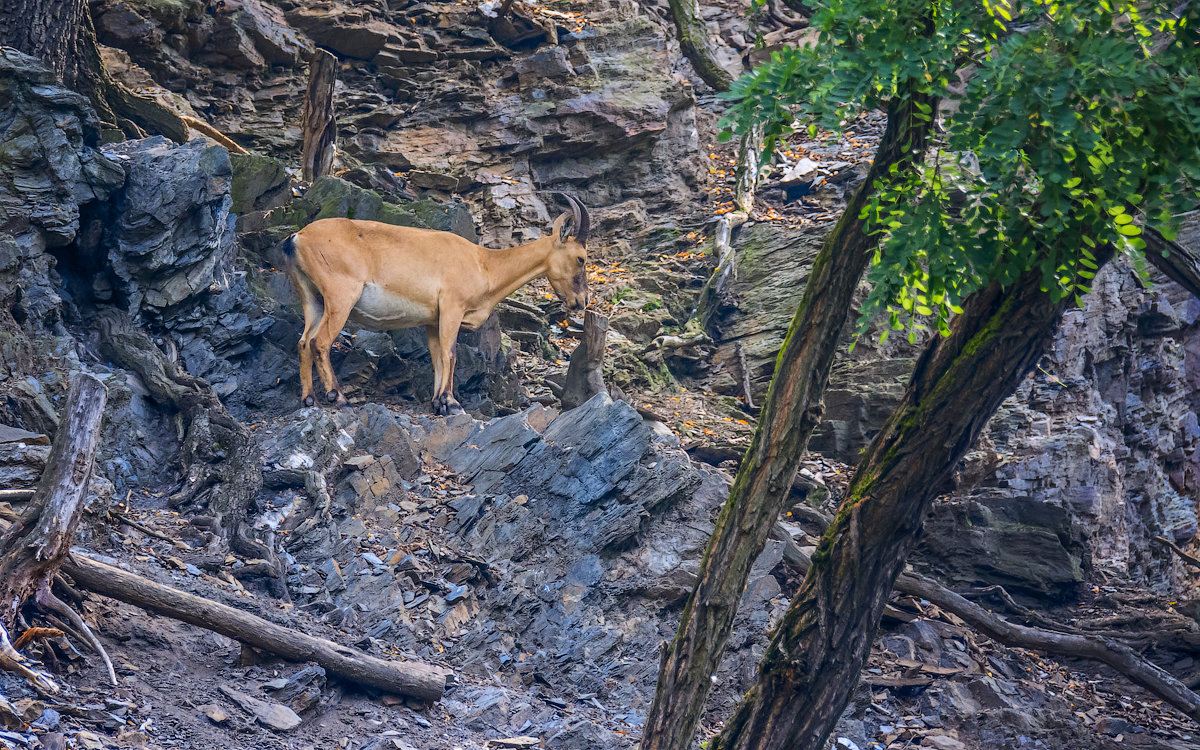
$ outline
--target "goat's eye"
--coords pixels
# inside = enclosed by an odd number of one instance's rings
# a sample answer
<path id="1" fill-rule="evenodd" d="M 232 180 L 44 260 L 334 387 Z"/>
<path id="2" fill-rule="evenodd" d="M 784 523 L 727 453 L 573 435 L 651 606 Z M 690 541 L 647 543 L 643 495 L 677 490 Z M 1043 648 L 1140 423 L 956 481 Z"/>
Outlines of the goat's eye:
<path id="1" fill-rule="evenodd" d="M 581 266 L 585 265 L 585 258 L 579 256 L 578 261 L 579 265 Z"/>

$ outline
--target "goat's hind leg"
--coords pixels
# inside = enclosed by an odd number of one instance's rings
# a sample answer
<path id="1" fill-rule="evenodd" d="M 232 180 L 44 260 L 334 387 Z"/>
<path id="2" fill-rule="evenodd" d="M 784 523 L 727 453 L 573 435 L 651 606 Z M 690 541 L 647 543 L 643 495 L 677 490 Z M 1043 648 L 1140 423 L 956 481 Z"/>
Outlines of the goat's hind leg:
<path id="1" fill-rule="evenodd" d="M 298 270 L 293 270 L 291 277 L 301 299 L 305 321 L 303 330 L 298 343 L 298 348 L 301 390 L 302 390 L 301 401 L 304 406 L 313 406 L 315 402 L 313 386 L 313 354 L 310 342 L 324 316 L 324 305 L 319 293 L 311 283 Z"/>
<path id="2" fill-rule="evenodd" d="M 310 346 L 315 357 L 317 369 L 326 390 L 326 398 L 329 403 L 348 407 L 348 403 L 342 393 L 330 361 L 330 349 L 333 342 L 345 326 L 352 308 L 357 302 L 361 290 L 361 286 L 351 294 L 343 294 L 334 299 L 332 294 L 326 296 L 324 314 L 320 324 L 310 341 Z"/>
<path id="3" fill-rule="evenodd" d="M 442 393 L 443 389 L 442 382 L 445 365 L 441 358 L 442 352 L 439 336 L 439 329 L 437 324 L 425 326 L 428 347 L 433 368 L 433 393 L 431 403 L 433 414 L 442 414 Z"/>

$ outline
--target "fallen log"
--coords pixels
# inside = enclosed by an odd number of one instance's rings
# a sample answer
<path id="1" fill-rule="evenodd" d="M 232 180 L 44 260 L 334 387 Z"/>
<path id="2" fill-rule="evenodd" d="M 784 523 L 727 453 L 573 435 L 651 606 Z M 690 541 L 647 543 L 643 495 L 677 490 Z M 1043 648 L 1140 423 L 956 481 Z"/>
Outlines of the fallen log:
<path id="1" fill-rule="evenodd" d="M 124 570 L 77 555 L 69 557 L 62 568 L 81 588 L 140 607 L 145 610 L 219 633 L 247 645 L 296 662 L 313 661 L 346 682 L 372 687 L 385 692 L 432 701 L 438 700 L 443 694 L 449 670 L 419 662 L 387 661 L 330 641 L 275 624 L 255 615 L 188 593 L 165 586 Z"/>

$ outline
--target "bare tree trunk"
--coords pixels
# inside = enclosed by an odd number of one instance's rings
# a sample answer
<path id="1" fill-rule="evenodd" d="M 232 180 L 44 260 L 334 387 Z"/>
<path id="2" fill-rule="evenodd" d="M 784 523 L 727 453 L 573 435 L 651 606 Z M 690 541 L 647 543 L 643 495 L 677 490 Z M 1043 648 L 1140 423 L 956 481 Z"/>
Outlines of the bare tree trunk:
<path id="1" fill-rule="evenodd" d="M 710 746 L 711 750 L 778 750 L 822 747 L 852 694 L 874 638 L 880 616 L 938 489 L 1000 404 L 1013 391 L 1051 343 L 1066 302 L 1055 302 L 1040 289 L 1040 271 L 1025 274 L 1005 292 L 995 283 L 973 295 L 952 323 L 950 337 L 935 337 L 919 358 L 904 398 L 869 447 L 859 465 L 838 514 L 821 539 L 808 574 L 775 633 L 759 666 L 757 681 Z"/>
<path id="2" fill-rule="evenodd" d="M 782 511 L 809 437 L 821 418 L 823 396 L 834 354 L 859 280 L 868 263 L 876 239 L 866 234 L 859 214 L 878 181 L 889 181 L 892 169 L 902 172 L 923 160 L 933 121 L 916 117 L 915 101 L 936 111 L 936 100 L 913 92 L 906 98 L 895 100 L 889 108 L 888 124 L 868 175 L 814 261 L 803 300 L 788 331 L 755 435 L 706 549 L 697 584 L 682 613 L 679 630 L 663 657 L 656 694 L 648 716 L 641 744 L 641 750 L 688 750 L 701 715 L 712 674 L 716 673 L 750 569 Z"/>
<path id="3" fill-rule="evenodd" d="M 602 370 L 609 319 L 591 310 L 586 310 L 584 321 L 584 337 L 571 355 L 561 399 L 564 411 L 579 407 L 598 393 L 607 391 L 604 383 Z"/>
<path id="4" fill-rule="evenodd" d="M 698 0 L 668 0 L 677 31 L 681 49 L 701 79 L 715 90 L 726 91 L 733 82 L 733 76 L 718 63 L 714 47 L 706 24 L 702 16 Z"/>
<path id="5" fill-rule="evenodd" d="M 47 463 L 34 497 L 27 510 L 0 538 L 0 625 L 11 628 L 22 605 L 42 589 L 47 589 L 71 546 L 87 494 L 108 390 L 98 378 L 80 371 L 74 377 Z"/>
<path id="6" fill-rule="evenodd" d="M 311 181 L 330 172 L 332 166 L 336 136 L 336 128 L 334 110 L 334 94 L 337 70 L 337 60 L 334 55 L 322 49 L 316 49 L 311 59 L 308 85 L 304 101 L 302 120 L 303 135 L 301 163 L 304 180 Z"/>

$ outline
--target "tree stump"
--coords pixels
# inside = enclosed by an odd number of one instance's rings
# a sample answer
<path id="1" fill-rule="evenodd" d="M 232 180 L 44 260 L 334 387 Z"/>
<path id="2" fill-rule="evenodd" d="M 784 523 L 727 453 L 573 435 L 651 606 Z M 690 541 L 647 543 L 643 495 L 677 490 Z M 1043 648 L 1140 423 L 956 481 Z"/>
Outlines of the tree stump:
<path id="1" fill-rule="evenodd" d="M 301 163 L 304 181 L 311 181 L 330 172 L 333 162 L 336 131 L 334 112 L 334 93 L 337 71 L 337 59 L 333 54 L 318 48 L 311 57 L 309 79 L 304 101 L 302 119 L 302 154 Z"/>
<path id="2" fill-rule="evenodd" d="M 71 546 L 85 500 L 94 460 L 108 390 L 99 379 L 82 371 L 73 377 L 70 391 L 45 469 L 29 507 L 0 538 L 0 625 L 12 626 L 22 605 L 43 588 L 47 589 Z"/>
<path id="3" fill-rule="evenodd" d="M 561 398 L 563 409 L 568 410 L 578 407 L 600 392 L 607 392 L 603 379 L 602 369 L 609 319 L 591 310 L 585 312 L 583 339 L 571 355 Z"/>

